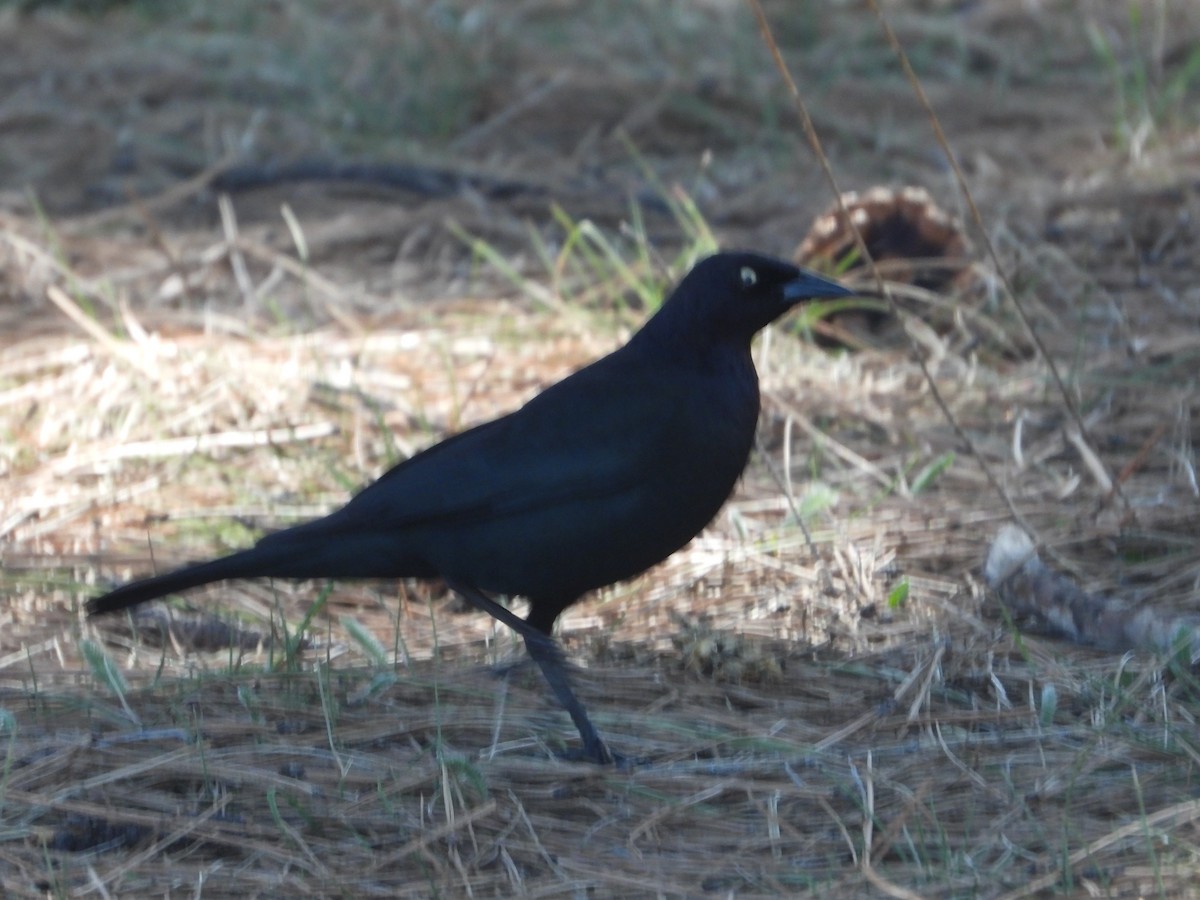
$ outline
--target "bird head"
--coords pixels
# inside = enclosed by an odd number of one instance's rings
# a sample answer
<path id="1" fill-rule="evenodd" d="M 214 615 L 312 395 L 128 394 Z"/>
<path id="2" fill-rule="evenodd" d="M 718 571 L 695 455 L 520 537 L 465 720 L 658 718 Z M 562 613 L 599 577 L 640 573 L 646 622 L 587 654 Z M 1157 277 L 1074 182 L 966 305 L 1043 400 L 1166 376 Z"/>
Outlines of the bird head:
<path id="1" fill-rule="evenodd" d="M 646 331 L 660 331 L 662 337 L 696 343 L 734 341 L 748 344 L 753 335 L 796 305 L 810 299 L 845 296 L 853 293 L 838 283 L 784 261 L 751 252 L 724 252 L 707 257 L 695 265 L 679 283 L 658 313 L 646 326 Z"/>

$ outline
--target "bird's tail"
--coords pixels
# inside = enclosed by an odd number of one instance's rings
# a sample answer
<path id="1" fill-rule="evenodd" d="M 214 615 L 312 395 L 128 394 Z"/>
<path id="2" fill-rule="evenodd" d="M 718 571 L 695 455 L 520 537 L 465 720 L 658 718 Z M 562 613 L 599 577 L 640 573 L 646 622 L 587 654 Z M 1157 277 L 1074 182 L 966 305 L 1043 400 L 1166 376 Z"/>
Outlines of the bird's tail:
<path id="1" fill-rule="evenodd" d="M 293 546 L 264 546 L 260 545 L 228 556 L 127 584 L 101 596 L 88 600 L 85 607 L 90 616 L 122 610 L 144 602 L 206 584 L 229 579 L 259 577 L 314 577 L 303 562 L 305 555 Z"/>

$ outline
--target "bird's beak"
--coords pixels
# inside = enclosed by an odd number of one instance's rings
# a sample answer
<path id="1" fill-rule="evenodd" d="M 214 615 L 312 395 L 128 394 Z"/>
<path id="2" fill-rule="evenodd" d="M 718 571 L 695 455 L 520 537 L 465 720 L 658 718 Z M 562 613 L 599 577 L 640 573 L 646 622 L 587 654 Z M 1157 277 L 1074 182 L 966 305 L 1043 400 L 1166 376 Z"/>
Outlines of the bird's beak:
<path id="1" fill-rule="evenodd" d="M 794 303 L 809 299 L 822 298 L 830 298 L 850 295 L 854 292 L 833 280 L 825 278 L 807 270 L 801 269 L 799 277 L 784 284 L 782 288 L 783 297 L 789 302 Z"/>

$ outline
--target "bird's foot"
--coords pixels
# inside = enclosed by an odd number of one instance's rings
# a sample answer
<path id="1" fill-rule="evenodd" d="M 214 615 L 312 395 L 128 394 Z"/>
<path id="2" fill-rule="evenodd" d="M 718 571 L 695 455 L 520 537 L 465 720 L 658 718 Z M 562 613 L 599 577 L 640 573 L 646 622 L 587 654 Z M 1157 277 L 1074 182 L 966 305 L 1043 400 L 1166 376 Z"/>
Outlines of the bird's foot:
<path id="1" fill-rule="evenodd" d="M 568 762 L 587 762 L 606 767 L 612 767 L 619 771 L 630 771 L 640 766 L 648 765 L 651 761 L 649 757 L 627 756 L 612 751 L 602 742 L 596 744 L 575 748 L 569 748 L 554 753 L 555 757 Z"/>

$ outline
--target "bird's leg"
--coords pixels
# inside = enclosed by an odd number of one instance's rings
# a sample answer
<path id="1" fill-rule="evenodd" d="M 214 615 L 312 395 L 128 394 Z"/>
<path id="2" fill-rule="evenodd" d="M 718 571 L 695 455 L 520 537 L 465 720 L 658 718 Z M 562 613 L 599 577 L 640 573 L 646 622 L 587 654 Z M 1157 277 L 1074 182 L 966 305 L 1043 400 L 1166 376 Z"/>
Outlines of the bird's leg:
<path id="1" fill-rule="evenodd" d="M 448 586 L 471 604 L 507 625 L 524 638 L 529 655 L 538 665 L 560 704 L 566 709 L 577 729 L 583 743 L 583 755 L 589 760 L 602 765 L 612 764 L 615 760 L 591 722 L 583 706 L 572 690 L 566 665 L 561 649 L 551 636 L 531 625 L 474 587 L 447 579 Z"/>
<path id="2" fill-rule="evenodd" d="M 551 637 L 532 629 L 524 637 L 529 654 L 539 666 L 559 701 L 569 714 L 581 737 L 584 757 L 600 765 L 611 765 L 615 760 L 591 722 L 582 704 L 574 694 L 569 681 L 569 675 L 563 660 L 561 649 Z"/>

